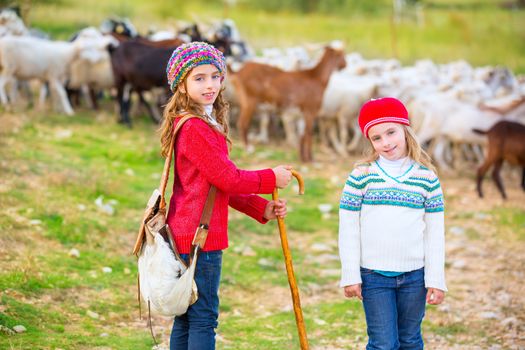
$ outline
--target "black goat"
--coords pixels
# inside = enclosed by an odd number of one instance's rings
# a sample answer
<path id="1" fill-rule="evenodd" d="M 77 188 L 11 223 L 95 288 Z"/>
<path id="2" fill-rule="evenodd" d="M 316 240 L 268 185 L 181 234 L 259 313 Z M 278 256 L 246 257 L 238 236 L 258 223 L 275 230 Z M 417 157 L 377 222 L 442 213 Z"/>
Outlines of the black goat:
<path id="1" fill-rule="evenodd" d="M 154 47 L 135 41 L 126 41 L 121 43 L 115 48 L 109 48 L 112 67 L 115 79 L 115 83 L 117 90 L 117 97 L 120 108 L 120 118 L 119 122 L 127 124 L 131 127 L 131 120 L 129 116 L 129 111 L 131 103 L 130 95 L 132 91 L 137 92 L 141 101 L 147 108 L 153 120 L 160 123 L 160 116 L 157 116 L 151 107 L 143 97 L 142 92 L 150 90 L 155 87 L 163 87 L 166 91 L 166 96 L 169 96 L 169 91 L 165 69 L 168 61 L 173 51 L 177 47 L 161 48 Z"/>

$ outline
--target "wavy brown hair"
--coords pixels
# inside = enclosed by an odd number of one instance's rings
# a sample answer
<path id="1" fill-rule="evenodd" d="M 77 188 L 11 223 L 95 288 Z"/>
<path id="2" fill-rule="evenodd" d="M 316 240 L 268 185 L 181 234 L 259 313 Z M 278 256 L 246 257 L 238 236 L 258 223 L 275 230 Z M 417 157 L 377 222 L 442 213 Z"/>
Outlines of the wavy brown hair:
<path id="1" fill-rule="evenodd" d="M 161 154 L 163 157 L 167 157 L 171 143 L 174 127 L 174 123 L 175 119 L 186 113 L 193 114 L 199 116 L 204 116 L 205 112 L 201 105 L 194 102 L 186 93 L 182 92 L 180 88 L 181 84 L 179 84 L 176 90 L 167 103 L 164 108 L 163 115 L 163 121 L 159 130 L 161 135 Z M 224 86 L 220 91 L 213 105 L 213 109 L 215 113 L 215 118 L 222 128 L 222 132 L 231 148 L 232 141 L 229 137 L 229 130 L 228 115 L 229 105 L 223 97 Z M 210 127 L 215 128 L 215 127 L 204 118 Z M 182 83 L 186 87 L 186 79 Z"/>
<path id="2" fill-rule="evenodd" d="M 407 147 L 408 154 L 407 155 L 409 158 L 433 171 L 435 173 L 437 173 L 436 169 L 432 163 L 431 157 L 424 151 L 417 140 L 415 133 L 411 127 L 406 125 L 401 125 L 404 129 Z M 370 139 L 368 139 L 370 145 L 365 152 L 365 157 L 357 162 L 356 162 L 355 166 L 362 166 L 372 162 L 379 158 L 379 154 L 375 150 L 372 145 Z"/>

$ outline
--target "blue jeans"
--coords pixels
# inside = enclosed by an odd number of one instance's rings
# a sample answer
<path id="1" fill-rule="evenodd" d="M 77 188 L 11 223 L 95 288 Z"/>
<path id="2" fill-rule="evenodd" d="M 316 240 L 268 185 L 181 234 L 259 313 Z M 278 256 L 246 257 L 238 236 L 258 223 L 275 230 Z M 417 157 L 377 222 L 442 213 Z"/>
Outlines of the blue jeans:
<path id="1" fill-rule="evenodd" d="M 198 289 L 198 299 L 196 303 L 190 306 L 185 314 L 175 317 L 170 339 L 170 350 L 211 350 L 215 349 L 215 329 L 218 325 L 219 305 L 218 293 L 222 263 L 222 251 L 201 252 L 197 262 L 195 276 L 194 278 Z M 180 254 L 184 260 L 188 261 L 188 254 Z"/>
<path id="2" fill-rule="evenodd" d="M 369 340 L 366 349 L 371 350 L 375 349 L 388 350 L 404 349 L 402 350 L 423 349 L 424 345 L 421 333 L 421 324 L 425 313 L 426 293 L 424 282 L 424 268 L 405 273 L 395 277 L 387 277 L 365 268 L 361 268 L 363 305 L 365 312 Z"/>

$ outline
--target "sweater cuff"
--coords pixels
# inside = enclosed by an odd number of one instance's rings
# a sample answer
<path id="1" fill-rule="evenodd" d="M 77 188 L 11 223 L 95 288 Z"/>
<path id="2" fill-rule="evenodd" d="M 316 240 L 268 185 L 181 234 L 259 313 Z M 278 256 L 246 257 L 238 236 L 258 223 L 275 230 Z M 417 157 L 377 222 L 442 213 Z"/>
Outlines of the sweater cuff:
<path id="1" fill-rule="evenodd" d="M 434 288 L 447 292 L 448 290 L 444 281 L 431 280 L 425 279 L 425 287 L 428 288 Z"/>
<path id="2" fill-rule="evenodd" d="M 340 282 L 340 287 L 342 288 L 346 286 L 358 284 L 361 284 L 362 282 L 361 278 L 360 269 L 356 270 L 350 269 L 342 269 L 342 274 Z"/>
<path id="3" fill-rule="evenodd" d="M 272 169 L 263 169 L 265 170 L 260 170 L 256 172 L 258 173 L 260 180 L 260 185 L 258 193 L 265 194 L 271 194 L 276 186 L 276 179 L 275 174 Z"/>
<path id="4" fill-rule="evenodd" d="M 246 214 L 253 218 L 259 222 L 263 224 L 268 223 L 266 222 L 270 221 L 264 218 L 264 213 L 266 206 L 269 201 L 264 198 L 259 196 L 254 195 L 249 198 Z"/>

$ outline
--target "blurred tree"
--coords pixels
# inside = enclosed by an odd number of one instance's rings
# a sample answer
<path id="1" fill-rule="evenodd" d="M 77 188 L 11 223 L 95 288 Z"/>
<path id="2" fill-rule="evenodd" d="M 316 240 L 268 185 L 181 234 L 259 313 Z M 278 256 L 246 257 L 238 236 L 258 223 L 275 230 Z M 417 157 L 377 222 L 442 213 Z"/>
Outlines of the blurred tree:
<path id="1" fill-rule="evenodd" d="M 20 8 L 24 7 L 29 6 L 32 4 L 63 4 L 64 0 L 0 0 L 0 8 L 11 7 L 16 7 Z"/>
<path id="2" fill-rule="evenodd" d="M 306 13 L 320 12 L 330 14 L 338 14 L 371 13 L 383 12 L 390 7 L 391 0 L 376 0 L 372 1 L 368 0 L 263 0 L 237 0 L 243 3 L 243 6 L 247 6 L 254 9 L 261 9 L 274 12 L 285 11 L 296 11 Z"/>
<path id="3" fill-rule="evenodd" d="M 315 12 L 317 9 L 319 2 L 319 0 L 298 0 L 300 7 L 302 12 L 308 13 Z"/>

